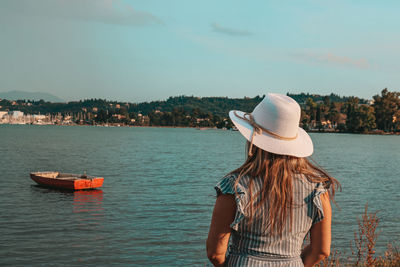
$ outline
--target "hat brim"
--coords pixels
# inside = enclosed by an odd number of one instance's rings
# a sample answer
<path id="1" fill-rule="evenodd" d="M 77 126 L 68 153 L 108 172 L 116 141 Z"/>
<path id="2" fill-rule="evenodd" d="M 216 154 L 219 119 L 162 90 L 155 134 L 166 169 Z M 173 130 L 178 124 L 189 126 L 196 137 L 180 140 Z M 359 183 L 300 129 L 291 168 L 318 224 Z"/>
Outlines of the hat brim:
<path id="1" fill-rule="evenodd" d="M 253 138 L 253 145 L 254 145 L 266 151 L 277 154 L 284 155 L 289 155 L 297 157 L 307 157 L 313 154 L 313 144 L 311 139 L 307 132 L 300 127 L 299 127 L 298 131 L 298 135 L 296 139 L 290 140 L 282 140 L 275 137 L 263 131 L 262 134 L 256 134 Z M 246 114 L 241 111 L 233 110 L 229 112 L 230 118 L 241 134 L 249 141 L 250 141 L 253 130 L 253 126 L 248 122 L 234 115 L 234 111 L 238 116 L 242 117 Z"/>

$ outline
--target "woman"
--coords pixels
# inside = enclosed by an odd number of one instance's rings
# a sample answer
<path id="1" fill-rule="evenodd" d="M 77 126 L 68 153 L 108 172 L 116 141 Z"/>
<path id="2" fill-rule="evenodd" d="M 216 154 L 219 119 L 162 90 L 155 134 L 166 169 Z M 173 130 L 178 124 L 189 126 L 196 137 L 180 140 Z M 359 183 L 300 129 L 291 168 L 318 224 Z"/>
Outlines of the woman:
<path id="1" fill-rule="evenodd" d="M 288 96 L 276 94 L 269 94 L 257 106 L 251 114 L 233 110 L 229 114 L 231 119 L 242 135 L 248 140 L 247 145 L 248 156 L 244 164 L 224 177 L 216 186 L 217 196 L 207 241 L 207 254 L 214 266 L 312 266 L 330 255 L 331 209 L 330 202 L 333 198 L 338 182 L 323 170 L 306 160 L 313 152 L 313 145 L 310 137 L 299 125 L 301 111 L 298 103 Z M 302 245 L 307 233 L 310 233 L 310 244 L 302 249 Z M 227 254 L 229 239 L 231 243 Z"/>

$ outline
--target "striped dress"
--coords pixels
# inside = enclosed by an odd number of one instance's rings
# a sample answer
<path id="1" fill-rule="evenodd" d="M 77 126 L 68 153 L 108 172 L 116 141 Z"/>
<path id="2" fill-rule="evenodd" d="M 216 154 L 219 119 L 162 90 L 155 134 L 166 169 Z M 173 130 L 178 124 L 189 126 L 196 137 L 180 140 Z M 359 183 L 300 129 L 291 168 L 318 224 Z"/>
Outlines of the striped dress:
<path id="1" fill-rule="evenodd" d="M 284 226 L 282 236 L 271 235 L 266 228 L 266 223 L 268 219 L 267 207 L 263 207 L 260 211 L 263 215 L 258 220 L 254 220 L 250 226 L 247 225 L 247 218 L 245 208 L 249 200 L 248 190 L 247 186 L 250 178 L 246 176 L 241 179 L 236 189 L 238 194 L 235 195 L 234 185 L 237 178 L 237 175 L 231 175 L 222 179 L 215 187 L 217 194 L 233 194 L 235 197 L 237 208 L 234 220 L 231 224 L 231 237 L 225 266 L 264 266 L 273 267 L 280 266 L 297 267 L 304 266 L 300 257 L 303 242 L 306 235 L 314 223 L 321 221 L 324 217 L 320 195 L 328 190 L 320 183 L 311 183 L 305 178 L 299 175 L 293 179 L 293 199 L 294 203 L 292 228 L 289 232 L 289 220 L 286 220 L 286 225 Z M 262 180 L 258 178 L 254 178 L 254 187 L 253 192 L 258 191 L 262 188 Z"/>

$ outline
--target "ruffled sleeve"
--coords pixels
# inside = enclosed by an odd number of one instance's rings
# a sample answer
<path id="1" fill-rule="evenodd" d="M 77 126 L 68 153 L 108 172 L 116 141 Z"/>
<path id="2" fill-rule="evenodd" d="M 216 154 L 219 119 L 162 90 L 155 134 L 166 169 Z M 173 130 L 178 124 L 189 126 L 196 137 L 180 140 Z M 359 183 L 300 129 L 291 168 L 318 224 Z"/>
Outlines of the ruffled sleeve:
<path id="1" fill-rule="evenodd" d="M 313 215 L 313 220 L 312 224 L 318 223 L 318 222 L 322 221 L 324 217 L 324 213 L 321 199 L 321 195 L 328 191 L 329 187 L 329 185 L 325 185 L 321 183 L 318 183 L 312 194 L 313 210 L 314 208 Z"/>
<path id="2" fill-rule="evenodd" d="M 235 184 L 237 177 L 236 175 L 231 175 L 224 177 L 220 182 L 216 184 L 215 189 L 218 197 L 221 194 L 230 194 L 234 195 L 237 207 L 236 214 L 234 220 L 230 225 L 231 228 L 236 231 L 238 230 L 238 225 L 240 221 L 244 218 L 244 209 L 243 198 L 245 195 L 245 189 L 239 182 L 236 187 L 236 193 L 235 190 Z"/>

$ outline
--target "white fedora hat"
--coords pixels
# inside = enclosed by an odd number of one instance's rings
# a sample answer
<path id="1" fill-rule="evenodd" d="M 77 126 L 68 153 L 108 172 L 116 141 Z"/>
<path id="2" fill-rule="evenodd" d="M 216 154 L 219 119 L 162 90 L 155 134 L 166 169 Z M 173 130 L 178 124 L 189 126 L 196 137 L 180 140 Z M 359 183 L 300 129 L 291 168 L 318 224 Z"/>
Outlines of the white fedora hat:
<path id="1" fill-rule="evenodd" d="M 305 157 L 310 156 L 313 152 L 313 144 L 309 135 L 299 126 L 301 111 L 299 104 L 293 99 L 285 95 L 269 93 L 265 97 L 255 108 L 252 113 L 246 113 L 241 111 L 233 110 L 229 112 L 229 116 L 234 124 L 240 132 L 250 143 L 249 153 L 251 153 L 251 147 L 254 145 L 266 151 L 277 154 L 284 155 L 289 155 L 299 157 Z"/>

